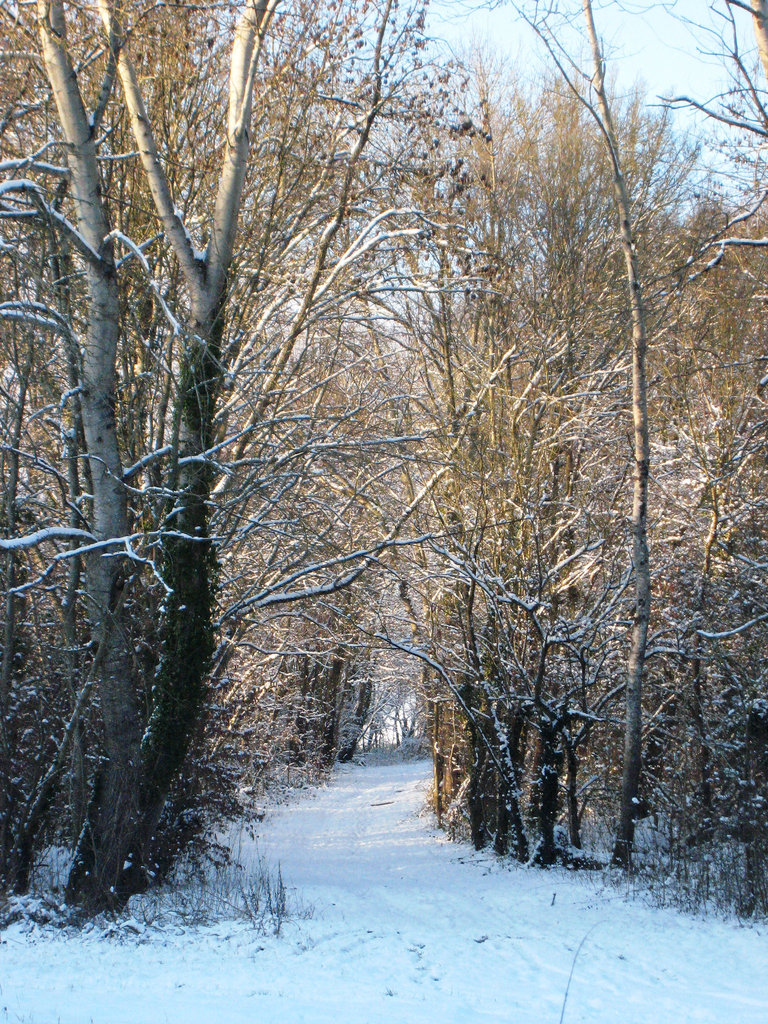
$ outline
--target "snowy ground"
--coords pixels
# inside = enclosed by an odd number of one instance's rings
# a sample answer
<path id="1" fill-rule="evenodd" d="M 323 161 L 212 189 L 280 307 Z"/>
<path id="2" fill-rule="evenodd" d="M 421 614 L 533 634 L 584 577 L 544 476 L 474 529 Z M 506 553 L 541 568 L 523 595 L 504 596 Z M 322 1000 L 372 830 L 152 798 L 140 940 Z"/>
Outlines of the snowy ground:
<path id="1" fill-rule="evenodd" d="M 172 920 L 105 938 L 103 927 L 84 935 L 41 930 L 26 935 L 18 924 L 0 935 L 0 1024 L 246 1024 L 559 1024 L 571 966 L 576 960 L 563 1018 L 564 1024 L 766 1024 L 768 1020 L 768 929 L 686 917 L 634 903 L 571 874 L 508 867 L 444 841 L 422 814 L 428 764 L 415 763 L 340 770 L 331 786 L 277 811 L 264 822 L 259 850 L 281 870 L 297 901 L 313 914 L 286 922 L 280 935 L 260 935 L 245 921 L 224 921 L 204 927 L 184 928 Z"/>

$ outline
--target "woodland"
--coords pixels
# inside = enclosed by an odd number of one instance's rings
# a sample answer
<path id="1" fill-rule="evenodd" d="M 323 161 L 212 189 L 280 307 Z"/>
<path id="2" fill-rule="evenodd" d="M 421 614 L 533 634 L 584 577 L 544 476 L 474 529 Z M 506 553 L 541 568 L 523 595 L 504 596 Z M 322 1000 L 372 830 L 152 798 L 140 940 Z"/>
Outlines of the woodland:
<path id="1" fill-rule="evenodd" d="M 421 744 L 433 761 L 433 810 L 448 833 L 522 863 L 673 878 L 684 904 L 758 918 L 768 913 L 768 388 L 767 258 L 768 0 L 712 0 L 701 44 L 721 56 L 732 86 L 721 94 L 649 104 L 641 87 L 618 90 L 590 0 L 515 5 L 520 24 L 539 40 L 534 71 L 487 50 L 450 53 L 436 42 L 429 8 L 418 0 L 168 0 L 4 0 L 0 7 L 0 878 L 5 894 L 29 892 L 45 849 L 67 849 L 66 901 L 88 917 L 156 886 L 182 857 L 210 852 L 217 824 L 248 814 L 249 795 L 320 777 L 331 766 L 385 743 Z M 694 108 L 698 129 L 682 133 L 675 115 Z"/>

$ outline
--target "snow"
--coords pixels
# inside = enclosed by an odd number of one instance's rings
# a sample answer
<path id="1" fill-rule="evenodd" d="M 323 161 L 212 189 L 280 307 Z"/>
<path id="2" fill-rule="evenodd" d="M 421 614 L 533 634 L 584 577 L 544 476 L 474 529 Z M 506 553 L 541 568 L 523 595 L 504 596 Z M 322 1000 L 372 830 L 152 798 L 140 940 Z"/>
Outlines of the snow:
<path id="1" fill-rule="evenodd" d="M 562 1019 L 565 1024 L 693 1024 L 764 1024 L 768 1019 L 768 936 L 762 926 L 693 918 L 626 900 L 595 877 L 509 866 L 445 840 L 423 810 L 430 765 L 415 762 L 339 769 L 330 786 L 271 812 L 263 823 L 257 853 L 280 867 L 295 904 L 312 910 L 286 921 L 279 935 L 261 934 L 245 920 L 224 920 L 198 927 L 136 921 L 130 927 L 79 934 L 13 926 L 0 936 L 0 1021 L 48 1024 L 236 1024 L 240 1022 L 303 1024 L 559 1024 L 572 966 L 573 974 Z"/>
<path id="2" fill-rule="evenodd" d="M 94 535 L 86 531 L 68 527 L 48 527 L 23 536 L 8 539 L 0 537 L 0 550 L 21 550 L 36 546 L 45 541 L 59 539 L 80 539 L 94 541 Z"/>

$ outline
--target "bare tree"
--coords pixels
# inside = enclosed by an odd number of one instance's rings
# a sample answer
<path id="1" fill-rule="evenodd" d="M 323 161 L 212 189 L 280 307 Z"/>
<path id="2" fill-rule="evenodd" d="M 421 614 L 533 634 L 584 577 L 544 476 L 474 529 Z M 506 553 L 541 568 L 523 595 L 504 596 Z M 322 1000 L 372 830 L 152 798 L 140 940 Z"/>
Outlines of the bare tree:
<path id="1" fill-rule="evenodd" d="M 443 203 L 463 226 L 448 247 L 435 240 L 433 277 L 419 300 L 399 307 L 404 329 L 417 341 L 414 420 L 431 439 L 423 454 L 432 467 L 446 457 L 450 470 L 430 500 L 432 538 L 426 565 L 408 570 L 413 602 L 423 589 L 423 636 L 398 642 L 421 651 L 440 693 L 441 707 L 433 698 L 436 758 L 439 797 L 455 798 L 460 779 L 473 839 L 549 864 L 565 853 L 554 837 L 564 792 L 572 844 L 577 847 L 585 797 L 578 777 L 615 729 L 615 705 L 626 687 L 616 680 L 626 624 L 627 571 L 622 522 L 615 510 L 627 468 L 614 449 L 626 408 L 628 306 L 625 275 L 616 260 L 614 169 L 579 97 L 554 81 L 536 102 L 479 59 L 469 78 L 480 97 L 448 136 L 423 187 L 434 189 L 433 203 Z M 665 232 L 664 193 L 681 187 L 679 180 L 658 176 L 666 150 L 674 146 L 667 122 L 643 113 L 640 97 L 621 105 L 620 127 L 636 141 L 626 158 L 640 193 L 635 213 Z"/>
<path id="2" fill-rule="evenodd" d="M 74 455 L 81 444 L 96 478 L 82 499 L 73 480 L 72 509 L 94 510 L 74 522 L 2 542 L 11 562 L 62 543 L 81 546 L 39 562 L 42 579 L 71 564 L 75 591 L 79 557 L 87 559 L 87 599 L 98 644 L 44 775 L 31 790 L 23 843 L 28 846 L 87 723 L 92 747 L 99 749 L 99 716 L 104 715 L 104 743 L 69 882 L 68 896 L 93 908 L 118 902 L 147 883 L 167 796 L 203 717 L 208 670 L 222 672 L 237 639 L 259 627 L 258 609 L 340 589 L 358 577 L 382 546 L 381 535 L 355 552 L 344 550 L 351 531 L 333 533 L 364 489 L 336 479 L 340 510 L 324 497 L 312 466 L 342 461 L 343 442 L 323 443 L 311 432 L 336 429 L 354 414 L 340 409 L 323 417 L 321 410 L 343 368 L 332 346 L 356 346 L 343 321 L 361 293 L 374 293 L 385 266 L 374 254 L 418 235 L 424 221 L 417 211 L 377 205 L 389 162 L 364 158 L 379 120 L 396 106 L 419 47 L 413 25 L 391 24 L 391 1 L 342 12 L 300 4 L 282 17 L 265 72 L 259 68 L 279 4 L 247 3 L 217 43 L 200 38 L 193 59 L 210 52 L 215 63 L 208 87 L 194 74 L 177 88 L 163 77 L 141 80 L 149 59 L 144 46 L 135 65 L 140 13 L 132 5 L 100 5 L 101 31 L 94 61 L 79 61 L 80 43 L 96 30 L 90 14 L 58 3 L 38 10 L 46 80 L 53 83 L 68 168 L 28 156 L 38 142 L 28 110 L 28 146 L 5 171 L 27 168 L 36 179 L 16 177 L 1 186 L 2 216 L 27 225 L 45 223 L 88 267 L 86 355 L 81 374 L 76 335 L 71 343 L 73 376 L 61 408 L 76 408 L 87 429 L 72 435 Z M 75 320 L 18 300 L 0 312 L 69 339 Z M 151 11 L 158 56 L 170 66 L 177 15 Z M 167 124 L 164 105 L 179 99 L 188 139 Z M 73 224 L 50 198 L 47 177 L 61 181 L 61 200 L 76 210 Z M 222 140 L 222 166 L 190 147 Z M 232 576 L 219 577 L 217 555 L 233 555 Z M 228 119 L 220 132 L 216 115 L 225 95 Z M 332 355 L 327 366 L 311 368 L 323 348 Z M 237 235 L 244 209 L 250 222 L 247 238 Z M 163 231 L 157 235 L 146 210 L 148 200 Z M 264 562 L 252 555 L 255 537 L 264 546 Z M 121 111 L 126 111 L 133 141 L 123 135 Z M 56 125 L 43 149 L 60 146 Z M 88 116 L 83 96 L 95 96 L 95 112 Z M 275 512 L 291 527 L 272 529 Z M 13 30 L 32 35 L 22 16 Z M 232 49 L 227 61 L 225 34 L 232 30 Z M 57 275 L 78 290 L 77 276 Z M 380 470 L 368 459 L 372 484 Z M 75 632 L 74 605 L 65 606 Z M 312 536 L 311 517 L 324 525 Z M 216 628 L 226 633 L 217 649 Z"/>
<path id="3" fill-rule="evenodd" d="M 97 891 L 109 892 L 129 861 L 140 800 L 136 779 L 136 755 L 142 734 L 137 702 L 137 681 L 128 640 L 122 628 L 121 597 L 129 571 L 118 547 L 129 532 L 126 496 L 122 483 L 123 467 L 119 448 L 115 413 L 116 355 L 121 315 L 111 227 L 102 190 L 95 138 L 112 85 L 114 66 L 108 63 L 96 109 L 89 117 L 68 48 L 65 9 L 61 1 L 41 2 L 36 7 L 43 56 L 65 144 L 78 225 L 69 233 L 86 266 L 89 312 L 83 346 L 80 404 L 92 491 L 94 540 L 115 546 L 112 551 L 96 550 L 86 560 L 88 607 L 99 649 L 99 684 L 107 758 L 97 788 L 100 796 L 89 817 L 88 844 L 94 843 L 103 856 L 90 863 L 90 885 Z"/>
<path id="4" fill-rule="evenodd" d="M 591 0 L 584 0 L 583 7 L 592 54 L 594 71 L 592 81 L 597 104 L 589 108 L 594 113 L 604 139 L 613 170 L 614 192 L 632 316 L 632 409 L 634 429 L 634 475 L 632 521 L 632 551 L 635 576 L 635 601 L 626 693 L 626 719 L 620 819 L 614 855 L 615 862 L 625 867 L 630 865 L 635 823 L 639 801 L 639 786 L 642 752 L 642 684 L 651 608 L 651 580 L 648 540 L 648 485 L 650 454 L 646 364 L 647 344 L 646 316 L 636 251 L 631 203 L 606 88 L 604 62 L 593 16 Z"/>
<path id="5" fill-rule="evenodd" d="M 631 521 L 632 557 L 634 572 L 634 606 L 626 689 L 626 716 L 620 817 L 613 861 L 625 867 L 630 865 L 635 821 L 640 803 L 639 792 L 642 752 L 642 685 L 651 610 L 651 578 L 648 541 L 648 488 L 650 453 L 646 365 L 647 343 L 646 313 L 638 262 L 631 200 L 605 78 L 605 64 L 595 24 L 590 0 L 583 0 L 582 6 L 592 58 L 592 75 L 582 72 L 568 55 L 550 21 L 551 12 L 539 20 L 534 16 L 527 19 L 542 40 L 565 80 L 597 124 L 611 168 L 614 200 L 628 291 L 632 330 L 632 406 L 633 428 L 633 499 Z"/>

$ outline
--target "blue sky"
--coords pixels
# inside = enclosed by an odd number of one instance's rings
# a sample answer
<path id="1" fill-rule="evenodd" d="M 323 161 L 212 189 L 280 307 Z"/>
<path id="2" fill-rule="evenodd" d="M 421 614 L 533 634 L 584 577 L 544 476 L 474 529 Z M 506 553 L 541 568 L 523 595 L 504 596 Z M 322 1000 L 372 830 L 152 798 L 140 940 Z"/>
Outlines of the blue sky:
<path id="1" fill-rule="evenodd" d="M 716 32 L 728 26 L 718 14 L 726 9 L 723 0 L 716 0 L 711 4 L 704 0 L 594 0 L 594 15 L 612 73 L 616 74 L 619 88 L 628 87 L 639 77 L 644 79 L 650 96 L 687 94 L 705 102 L 728 86 L 728 70 L 714 52 L 720 49 Z M 460 47 L 472 41 L 489 40 L 494 47 L 529 66 L 539 51 L 529 29 L 516 17 L 511 3 L 491 9 L 480 0 L 433 0 L 431 23 L 433 32 L 444 37 L 454 46 Z M 740 45 L 751 61 L 754 49 L 749 14 L 737 10 L 735 14 L 740 30 Z M 580 34 L 583 25 L 580 0 L 563 0 L 561 6 L 574 11 L 574 27 Z M 578 53 L 579 42 L 574 31 L 568 50 Z"/>

